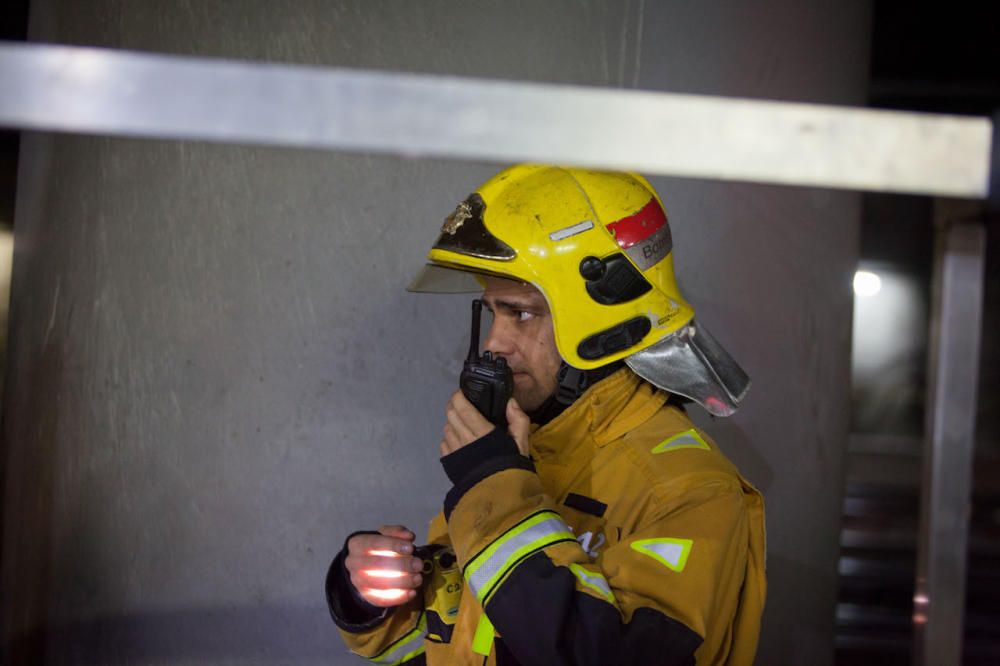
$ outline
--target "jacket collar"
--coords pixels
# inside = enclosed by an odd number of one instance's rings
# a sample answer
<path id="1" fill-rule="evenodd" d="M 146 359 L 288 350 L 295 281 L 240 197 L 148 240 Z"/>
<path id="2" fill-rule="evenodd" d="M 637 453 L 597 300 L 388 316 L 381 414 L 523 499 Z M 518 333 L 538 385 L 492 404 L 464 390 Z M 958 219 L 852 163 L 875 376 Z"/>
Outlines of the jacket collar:
<path id="1" fill-rule="evenodd" d="M 628 368 L 623 368 L 595 384 L 561 414 L 545 425 L 533 430 L 531 437 L 531 452 L 536 459 L 573 457 L 581 446 L 589 445 L 599 448 L 619 438 L 653 416 L 669 398 L 668 394 L 643 381 Z"/>

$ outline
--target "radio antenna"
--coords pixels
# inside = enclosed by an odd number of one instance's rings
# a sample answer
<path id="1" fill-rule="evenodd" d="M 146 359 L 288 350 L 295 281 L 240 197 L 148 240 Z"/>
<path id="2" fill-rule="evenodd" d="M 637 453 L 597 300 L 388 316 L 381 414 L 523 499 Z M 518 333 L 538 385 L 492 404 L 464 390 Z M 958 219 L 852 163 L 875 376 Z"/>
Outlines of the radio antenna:
<path id="1" fill-rule="evenodd" d="M 474 299 L 472 303 L 472 312 L 471 335 L 468 361 L 473 362 L 477 361 L 479 356 L 480 321 L 481 319 L 482 301 L 478 299 Z"/>

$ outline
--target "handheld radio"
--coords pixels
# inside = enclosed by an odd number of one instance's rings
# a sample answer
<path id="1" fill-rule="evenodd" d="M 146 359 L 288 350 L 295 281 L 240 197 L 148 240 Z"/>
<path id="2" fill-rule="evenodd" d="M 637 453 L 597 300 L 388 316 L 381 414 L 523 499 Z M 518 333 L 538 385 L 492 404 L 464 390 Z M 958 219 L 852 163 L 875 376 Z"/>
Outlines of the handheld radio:
<path id="1" fill-rule="evenodd" d="M 489 350 L 479 357 L 479 342 L 482 301 L 477 299 L 472 302 L 472 322 L 470 348 L 460 378 L 460 388 L 466 397 L 483 415 L 486 419 L 501 428 L 507 429 L 506 406 L 512 392 L 513 384 L 513 374 L 503 357 L 494 357 Z"/>

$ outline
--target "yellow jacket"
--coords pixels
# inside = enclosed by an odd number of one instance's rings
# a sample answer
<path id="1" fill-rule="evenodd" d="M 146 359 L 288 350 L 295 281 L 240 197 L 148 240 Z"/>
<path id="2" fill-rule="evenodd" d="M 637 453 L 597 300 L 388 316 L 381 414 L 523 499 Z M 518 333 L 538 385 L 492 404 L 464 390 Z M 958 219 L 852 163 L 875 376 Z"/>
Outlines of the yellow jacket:
<path id="1" fill-rule="evenodd" d="M 752 664 L 766 591 L 763 499 L 704 434 L 695 429 L 683 411 L 667 404 L 667 396 L 624 368 L 593 386 L 563 413 L 530 435 L 532 462 L 516 454 L 502 433 L 491 443 L 471 443 L 485 452 L 449 494 L 444 511 L 430 523 L 423 595 L 383 616 L 360 625 L 342 621 L 333 600 L 330 609 L 350 650 L 377 664 L 541 664 Z"/>

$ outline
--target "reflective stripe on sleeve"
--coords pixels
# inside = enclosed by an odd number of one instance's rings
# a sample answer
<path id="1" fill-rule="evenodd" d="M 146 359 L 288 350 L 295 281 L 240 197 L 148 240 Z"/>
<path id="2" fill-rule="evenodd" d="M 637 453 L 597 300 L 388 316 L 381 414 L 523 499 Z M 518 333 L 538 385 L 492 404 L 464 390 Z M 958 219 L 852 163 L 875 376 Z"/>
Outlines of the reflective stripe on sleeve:
<path id="1" fill-rule="evenodd" d="M 473 640 L 472 649 L 474 653 L 484 656 L 488 656 L 492 650 L 495 633 L 495 628 L 484 611 L 480 617 Z"/>
<path id="2" fill-rule="evenodd" d="M 695 429 L 690 429 L 686 431 L 671 437 L 660 443 L 651 450 L 651 454 L 659 454 L 684 449 L 698 449 L 711 450 L 711 448 L 704 440 Z"/>
<path id="3" fill-rule="evenodd" d="M 426 615 L 421 612 L 416 628 L 392 644 L 376 656 L 366 659 L 372 663 L 384 666 L 395 666 L 413 658 L 425 651 L 424 640 L 427 634 Z"/>
<path id="4" fill-rule="evenodd" d="M 551 545 L 563 541 L 575 541 L 575 537 L 558 514 L 551 511 L 542 511 L 529 517 L 506 532 L 472 560 L 465 568 L 464 575 L 476 597 L 483 605 L 503 578 L 519 563 L 531 554 Z"/>
<path id="5" fill-rule="evenodd" d="M 615 604 L 616 601 L 610 586 L 607 580 L 602 574 L 588 570 L 580 565 L 572 562 L 569 567 L 576 576 L 582 585 L 596 592 L 602 597 L 610 603 Z"/>
<path id="6" fill-rule="evenodd" d="M 675 572 L 682 572 L 685 567 L 693 545 L 693 541 L 689 539 L 675 538 L 655 538 L 635 541 L 631 545 L 632 549 L 654 559 Z"/>

